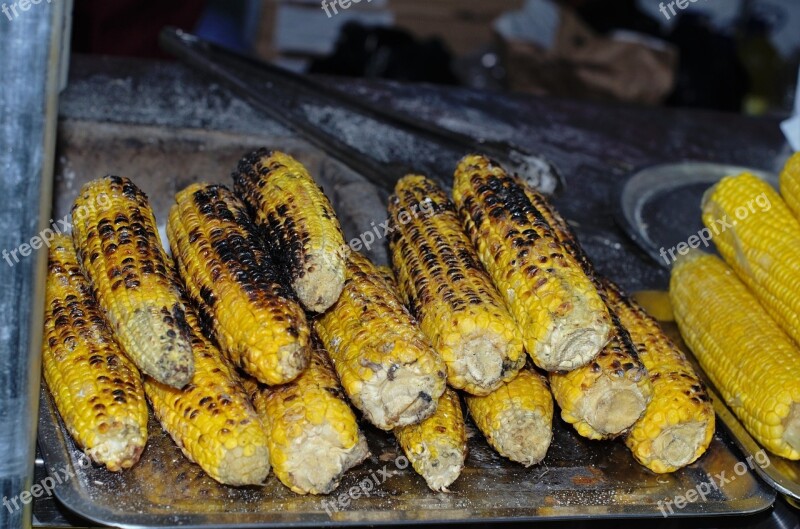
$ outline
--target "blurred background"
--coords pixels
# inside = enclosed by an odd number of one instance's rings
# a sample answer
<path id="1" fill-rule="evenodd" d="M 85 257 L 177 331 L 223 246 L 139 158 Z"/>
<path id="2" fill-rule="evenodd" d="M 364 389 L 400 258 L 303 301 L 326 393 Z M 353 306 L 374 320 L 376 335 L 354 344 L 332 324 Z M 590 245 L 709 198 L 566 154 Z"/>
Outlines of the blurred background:
<path id="1" fill-rule="evenodd" d="M 159 28 L 169 24 L 297 71 L 342 76 L 391 79 L 596 100 L 714 109 L 757 115 L 787 116 L 792 109 L 800 59 L 800 0 L 788 0 L 508 0 L 170 0 L 75 0 L 72 48 L 77 53 L 167 58 L 158 49 L 157 38 Z"/>

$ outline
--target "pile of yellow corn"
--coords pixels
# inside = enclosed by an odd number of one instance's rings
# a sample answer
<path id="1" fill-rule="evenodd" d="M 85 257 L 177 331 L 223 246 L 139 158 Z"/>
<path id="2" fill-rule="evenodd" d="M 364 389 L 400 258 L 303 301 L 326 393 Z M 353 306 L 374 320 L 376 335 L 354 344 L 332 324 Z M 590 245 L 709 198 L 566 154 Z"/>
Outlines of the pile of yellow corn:
<path id="1" fill-rule="evenodd" d="M 467 447 L 464 407 L 491 446 L 501 455 L 528 466 L 542 461 L 551 443 L 555 396 L 562 418 L 591 440 L 624 437 L 636 460 L 656 472 L 671 472 L 696 460 L 709 445 L 715 419 L 701 382 L 655 321 L 608 280 L 599 276 L 568 226 L 549 202 L 484 156 L 466 156 L 456 170 L 452 199 L 431 180 L 414 174 L 400 180 L 389 202 L 391 268 L 379 267 L 346 246 L 333 207 L 303 165 L 284 153 L 261 150 L 245 156 L 234 173 L 233 191 L 221 185 L 196 183 L 178 193 L 166 224 L 172 259 L 163 251 L 147 196 L 126 178 L 110 176 L 88 183 L 79 193 L 73 237 L 58 239 L 51 250 L 45 334 L 44 373 L 49 387 L 70 434 L 92 459 L 114 471 L 135 465 L 147 441 L 145 401 L 185 455 L 222 484 L 243 485 L 262 484 L 272 467 L 278 479 L 297 494 L 327 494 L 336 488 L 343 473 L 370 455 L 353 407 L 375 427 L 392 432 L 413 467 L 433 490 L 447 490 L 464 469 Z M 98 193 L 107 195 L 109 207 L 94 207 Z"/>
<path id="2" fill-rule="evenodd" d="M 713 240 L 724 260 L 698 251 L 693 251 L 677 260 L 672 272 L 670 295 L 679 327 L 684 338 L 728 405 L 739 418 L 752 436 L 766 449 L 777 455 L 794 460 L 800 459 L 800 279 L 800 222 L 794 215 L 800 215 L 800 153 L 790 159 L 781 175 L 780 186 L 782 197 L 767 183 L 750 174 L 726 177 L 705 193 L 702 206 L 704 224 L 716 234 Z"/>

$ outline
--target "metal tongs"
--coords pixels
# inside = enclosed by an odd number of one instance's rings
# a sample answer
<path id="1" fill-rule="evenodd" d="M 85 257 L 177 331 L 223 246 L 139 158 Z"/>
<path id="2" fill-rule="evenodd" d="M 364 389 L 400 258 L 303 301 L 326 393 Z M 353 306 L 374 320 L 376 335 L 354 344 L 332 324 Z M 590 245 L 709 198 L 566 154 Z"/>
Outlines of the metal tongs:
<path id="1" fill-rule="evenodd" d="M 274 120 L 287 126 L 318 148 L 334 157 L 384 190 L 391 191 L 397 179 L 409 173 L 425 174 L 449 189 L 453 171 L 460 157 L 473 152 L 487 155 L 543 192 L 551 194 L 562 186 L 562 178 L 552 163 L 541 156 L 529 153 L 506 143 L 477 138 L 443 128 L 434 123 L 421 121 L 411 116 L 357 97 L 305 75 L 297 74 L 279 67 L 229 50 L 177 29 L 165 28 L 159 37 L 163 49 L 197 70 L 215 77 L 254 107 L 264 112 Z M 432 147 L 433 156 L 398 156 L 382 160 L 370 155 L 370 146 L 350 143 L 334 134 L 306 110 L 310 107 L 344 111 L 392 128 Z M 370 142 L 391 141 L 377 134 Z"/>

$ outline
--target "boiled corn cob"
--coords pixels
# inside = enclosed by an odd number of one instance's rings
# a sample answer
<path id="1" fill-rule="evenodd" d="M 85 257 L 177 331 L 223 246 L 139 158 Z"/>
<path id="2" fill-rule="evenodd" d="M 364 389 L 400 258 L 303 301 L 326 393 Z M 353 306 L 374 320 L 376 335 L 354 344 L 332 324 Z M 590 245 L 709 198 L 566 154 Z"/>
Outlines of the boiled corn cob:
<path id="1" fill-rule="evenodd" d="M 456 171 L 453 194 L 466 229 L 477 249 L 480 258 L 509 307 L 521 330 L 525 348 L 538 366 L 549 371 L 572 370 L 591 361 L 610 339 L 611 319 L 607 309 L 592 283 L 575 260 L 559 242 L 542 216 L 533 206 L 517 180 L 508 176 L 502 168 L 483 156 L 469 155 L 460 162 Z"/>
<path id="2" fill-rule="evenodd" d="M 326 353 L 319 344 L 314 344 L 309 367 L 293 382 L 281 386 L 260 388 L 252 381 L 248 387 L 258 411 L 265 423 L 273 468 L 279 480 L 296 494 L 328 494 L 337 487 L 342 476 L 347 470 L 360 463 L 370 454 L 364 435 L 360 430 L 355 416 L 346 400 Z"/>
<path id="3" fill-rule="evenodd" d="M 394 268 L 398 271 L 400 294 L 420 323 L 420 327 L 446 362 L 448 385 L 477 395 L 486 395 L 515 376 L 525 363 L 525 356 L 519 329 L 480 263 L 471 242 L 463 231 L 455 207 L 441 188 L 425 177 L 409 175 L 398 182 L 388 208 L 393 230 L 389 240 Z M 420 215 L 421 209 L 430 210 L 430 214 Z"/>
<path id="4" fill-rule="evenodd" d="M 167 386 L 149 378 L 145 378 L 145 390 L 156 417 L 188 459 L 197 463 L 209 476 L 223 484 L 237 486 L 262 484 L 269 473 L 269 452 L 264 428 L 234 370 L 218 349 L 203 335 L 198 318 L 190 304 L 186 303 L 186 320 L 191 333 L 195 372 L 189 385 L 180 390 Z"/>
<path id="5" fill-rule="evenodd" d="M 435 491 L 446 491 L 448 486 L 456 480 L 462 471 L 467 451 L 466 429 L 459 396 L 451 389 L 447 389 L 439 400 L 436 413 L 419 423 L 398 428 L 393 431 L 401 447 L 417 473 L 423 477 L 430 488 Z"/>
<path id="6" fill-rule="evenodd" d="M 322 312 L 331 306 L 338 298 L 344 286 L 346 257 L 344 237 L 335 213 L 328 199 L 303 165 L 290 156 L 281 152 L 261 149 L 244 157 L 233 175 L 234 189 L 254 214 L 255 222 L 265 230 L 276 253 L 285 263 L 292 281 L 292 285 L 299 299 L 308 310 Z"/>
<path id="7" fill-rule="evenodd" d="M 780 176 L 780 192 L 783 198 L 792 211 L 797 219 L 800 220 L 800 152 L 793 155 L 787 162 Z"/>
<path id="8" fill-rule="evenodd" d="M 728 267 L 719 258 L 697 251 L 692 251 L 674 264 L 670 285 L 670 296 L 681 333 L 712 382 L 752 436 L 768 450 L 782 457 L 797 460 L 800 456 L 800 351 L 778 327 L 753 295 Z"/>
<path id="9" fill-rule="evenodd" d="M 82 187 L 72 209 L 73 239 L 79 260 L 92 285 L 93 291 L 125 353 L 143 372 L 168 385 L 182 387 L 191 380 L 193 370 L 191 349 L 184 322 L 184 307 L 180 299 L 180 292 L 159 237 L 155 220 L 146 195 L 126 177 L 107 176 L 88 183 Z"/>
<path id="10" fill-rule="evenodd" d="M 755 295 L 767 311 L 796 343 L 800 345 L 800 224 L 777 193 L 769 184 L 748 173 L 733 177 L 726 177 L 707 192 L 703 199 L 703 221 L 709 230 L 715 231 L 714 241 L 720 253 L 741 279 Z"/>
<path id="11" fill-rule="evenodd" d="M 715 426 L 715 414 L 704 384 L 698 377 L 692 366 L 681 351 L 666 335 L 657 321 L 653 318 L 634 300 L 626 296 L 616 284 L 606 279 L 605 286 L 611 308 L 629 331 L 639 353 L 639 357 L 646 367 L 653 387 L 653 399 L 642 416 L 629 431 L 625 442 L 638 462 L 652 471 L 658 473 L 673 472 L 695 461 L 705 453 L 713 437 Z"/>
<path id="12" fill-rule="evenodd" d="M 193 184 L 178 194 L 169 216 L 167 231 L 177 266 L 192 299 L 204 312 L 219 345 L 233 363 L 266 384 L 281 384 L 291 381 L 303 371 L 308 363 L 310 331 L 303 311 L 288 287 L 282 284 L 282 277 L 264 250 L 242 203 L 223 185 Z"/>
<path id="13" fill-rule="evenodd" d="M 334 306 L 315 320 L 315 327 L 334 364 L 344 389 L 353 404 L 377 427 L 386 430 L 418 422 L 434 413 L 439 398 L 445 390 L 445 365 L 392 288 L 369 260 L 357 252 L 352 252 L 348 261 L 345 288 Z"/>
<path id="14" fill-rule="evenodd" d="M 532 370 L 525 367 L 513 380 L 502 385 L 498 389 L 486 396 L 464 396 L 470 414 L 479 430 L 483 433 L 489 443 L 500 455 L 528 466 L 538 463 L 544 458 L 552 440 L 553 400 L 545 378 Z"/>
<path id="15" fill-rule="evenodd" d="M 580 435 L 592 439 L 602 439 L 617 436 L 629 429 L 643 414 L 652 397 L 652 385 L 646 369 L 642 363 L 628 331 L 622 324 L 613 310 L 609 310 L 613 326 L 610 340 L 595 359 L 588 364 L 566 373 L 551 373 L 549 377 L 554 397 L 560 408 L 562 419 L 574 426 Z M 591 260 L 580 245 L 575 234 L 560 214 L 545 196 L 526 185 L 522 184 L 528 198 L 549 225 L 557 239 L 576 261 L 591 280 L 607 307 L 608 300 L 604 285 Z"/>
<path id="16" fill-rule="evenodd" d="M 46 302 L 42 362 L 46 382 L 66 427 L 75 441 L 85 452 L 89 458 L 113 471 L 129 468 L 137 462 L 146 444 L 148 413 L 140 374 L 133 363 L 124 355 L 106 322 L 92 294 L 88 281 L 80 270 L 73 244 L 68 236 L 58 234 L 51 242 L 46 290 Z"/>

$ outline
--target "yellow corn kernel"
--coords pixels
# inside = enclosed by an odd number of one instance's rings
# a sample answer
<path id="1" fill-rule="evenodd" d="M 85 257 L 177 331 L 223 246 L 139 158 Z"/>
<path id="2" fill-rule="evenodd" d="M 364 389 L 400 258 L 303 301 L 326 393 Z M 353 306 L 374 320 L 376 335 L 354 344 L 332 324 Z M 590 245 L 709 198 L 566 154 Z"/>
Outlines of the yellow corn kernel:
<path id="1" fill-rule="evenodd" d="M 248 385 L 259 414 L 263 417 L 266 427 L 273 467 L 276 475 L 283 484 L 298 494 L 327 494 L 335 490 L 345 472 L 368 457 L 369 451 L 365 438 L 360 430 L 355 416 L 346 400 L 326 353 L 317 343 L 312 352 L 309 367 L 293 382 L 280 386 L 259 388 L 253 381 Z"/>
<path id="2" fill-rule="evenodd" d="M 557 239 L 551 228 L 529 200 L 523 188 L 515 178 L 508 176 L 502 168 L 483 156 L 471 155 L 463 158 L 456 171 L 453 195 L 466 229 L 477 249 L 481 260 L 510 309 L 521 330 L 525 348 L 538 366 L 549 371 L 570 370 L 586 364 L 595 357 L 610 339 L 611 317 L 595 287 L 575 260 Z"/>
<path id="3" fill-rule="evenodd" d="M 88 281 L 80 270 L 73 244 L 68 236 L 57 234 L 51 242 L 48 268 L 42 361 L 45 380 L 67 429 L 89 458 L 113 471 L 129 468 L 138 461 L 147 441 L 148 413 L 140 374 L 133 363 L 123 354 L 91 292 Z"/>
<path id="4" fill-rule="evenodd" d="M 761 305 L 730 269 L 719 258 L 694 250 L 678 260 L 673 268 L 670 284 L 670 296 L 681 333 L 703 368 L 728 405 L 743 423 L 748 432 L 768 450 L 780 456 L 795 460 L 800 459 L 800 378 L 800 352 L 769 316 Z"/>
<path id="5" fill-rule="evenodd" d="M 178 270 L 184 280 L 189 295 L 205 315 L 220 347 L 233 363 L 265 384 L 281 384 L 291 381 L 303 371 L 308 364 L 310 331 L 304 312 L 288 287 L 281 283 L 281 275 L 263 248 L 243 204 L 224 186 L 205 184 L 193 184 L 178 194 L 169 216 L 167 232 Z"/>
<path id="6" fill-rule="evenodd" d="M 467 450 L 466 428 L 459 398 L 455 391 L 447 389 L 438 402 L 436 413 L 419 423 L 398 428 L 393 431 L 401 447 L 417 473 L 424 478 L 429 487 L 435 491 L 447 491 L 447 487 L 457 479 L 463 469 Z"/>
<path id="7" fill-rule="evenodd" d="M 721 255 L 753 293 L 770 315 L 796 343 L 800 345 L 800 224 L 774 189 L 767 183 L 748 173 L 725 178 L 707 192 L 703 199 L 703 220 L 706 226 L 715 233 L 713 239 Z"/>
<path id="8" fill-rule="evenodd" d="M 338 298 L 344 286 L 346 257 L 344 237 L 336 215 L 327 197 L 302 164 L 285 153 L 261 149 L 243 157 L 233 175 L 234 190 L 253 212 L 256 223 L 264 229 L 276 253 L 287 266 L 293 287 L 300 301 L 309 311 L 322 312 L 328 309 Z"/>
<path id="9" fill-rule="evenodd" d="M 409 175 L 399 181 L 389 202 L 389 213 L 393 229 L 390 240 L 393 264 L 398 273 L 400 293 L 420 323 L 420 327 L 447 364 L 448 385 L 477 395 L 486 395 L 515 376 L 525 363 L 525 357 L 520 332 L 505 305 L 479 261 L 471 242 L 463 231 L 455 207 L 441 188 L 425 177 Z"/>
<path id="10" fill-rule="evenodd" d="M 73 239 L 79 260 L 91 284 L 94 293 L 126 355 L 145 373 L 166 384 L 181 387 L 188 383 L 193 373 L 191 348 L 184 327 L 184 308 L 180 299 L 180 290 L 160 241 L 155 220 L 146 195 L 126 177 L 107 176 L 91 181 L 82 187 L 72 207 Z"/>
<path id="11" fill-rule="evenodd" d="M 464 396 L 470 414 L 479 430 L 483 433 L 489 443 L 500 455 L 527 466 L 540 462 L 545 456 L 552 440 L 553 400 L 545 378 L 527 367 L 521 371 L 516 378 L 486 396 Z"/>
<path id="12" fill-rule="evenodd" d="M 357 252 L 352 252 L 348 260 L 345 287 L 337 302 L 330 309 L 315 320 L 315 328 L 331 358 L 344 390 L 355 407 L 362 411 L 367 419 L 379 428 L 386 430 L 418 422 L 434 413 L 439 398 L 445 390 L 445 365 L 395 292 L 369 260 Z"/>

